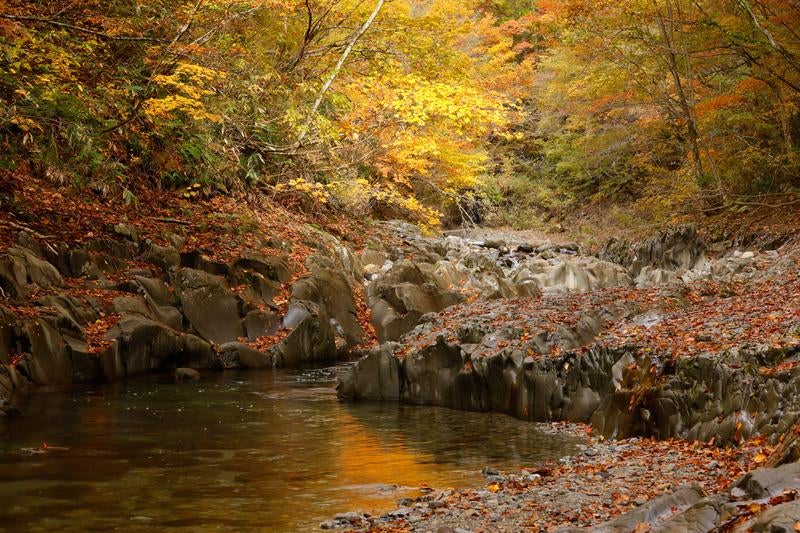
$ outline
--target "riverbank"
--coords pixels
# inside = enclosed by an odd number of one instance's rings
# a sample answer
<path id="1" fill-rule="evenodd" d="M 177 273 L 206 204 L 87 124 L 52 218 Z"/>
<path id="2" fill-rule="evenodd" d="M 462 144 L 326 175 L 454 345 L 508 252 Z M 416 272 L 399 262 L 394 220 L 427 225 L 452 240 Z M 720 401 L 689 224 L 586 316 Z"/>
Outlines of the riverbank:
<path id="1" fill-rule="evenodd" d="M 533 463 L 526 469 L 515 472 L 501 472 L 494 468 L 484 469 L 485 486 L 472 489 L 437 489 L 416 498 L 400 500 L 398 508 L 378 516 L 367 516 L 358 513 L 338 515 L 338 519 L 323 523 L 323 528 L 334 528 L 379 531 L 431 531 L 440 532 L 465 531 L 550 531 L 562 528 L 587 528 L 598 531 L 649 531 L 648 514 L 664 519 L 686 509 L 704 494 L 726 490 L 743 473 L 757 467 L 764 448 L 762 441 L 755 441 L 733 448 L 722 449 L 705 443 L 632 438 L 618 441 L 594 441 L 582 447 L 578 454 L 552 462 Z M 561 433 L 580 432 L 583 428 L 566 426 L 556 429 Z M 656 502 L 664 494 L 673 495 L 669 500 Z"/>
<path id="2" fill-rule="evenodd" d="M 361 262 L 356 253 L 372 241 L 392 243 L 392 235 L 378 225 L 367 223 L 357 226 L 334 216 L 303 216 L 266 198 L 242 194 L 208 196 L 198 189 L 153 193 L 151 197 L 140 197 L 138 205 L 109 204 L 100 194 L 59 187 L 31 178 L 16 184 L 13 210 L 0 213 L 0 383 L 0 412 L 15 414 L 14 397 L 35 385 L 108 382 L 149 372 L 171 373 L 179 368 L 214 371 L 226 368 L 257 368 L 346 359 L 354 349 L 371 344 L 374 334 L 363 298 Z M 196 376 L 182 371 L 179 376 Z"/>
<path id="3" fill-rule="evenodd" d="M 429 276 L 429 284 L 466 289 L 465 301 L 422 319 L 395 340 L 375 349 L 339 381 L 339 394 L 348 400 L 397 401 L 475 411 L 499 412 L 534 421 L 589 422 L 592 434 L 622 442 L 595 445 L 611 457 L 611 467 L 638 462 L 644 476 L 661 484 L 647 487 L 623 469 L 617 481 L 630 480 L 637 496 L 625 499 L 606 475 L 592 476 L 609 468 L 591 464 L 583 471 L 585 458 L 565 460 L 577 468 L 562 470 L 552 479 L 517 487 L 525 473 L 494 479 L 483 489 L 440 493 L 402 504 L 398 511 L 352 525 L 389 530 L 448 531 L 447 527 L 479 531 L 551 530 L 563 526 L 590 526 L 592 530 L 624 531 L 675 530 L 707 531 L 717 527 L 778 524 L 793 516 L 795 450 L 774 452 L 793 438 L 800 414 L 798 359 L 800 352 L 800 248 L 791 237 L 750 240 L 750 247 L 732 247 L 730 242 L 708 242 L 695 230 L 688 227 L 665 232 L 638 244 L 613 240 L 593 257 L 582 255 L 582 247 L 567 243 L 524 243 L 493 240 L 470 242 L 450 236 L 442 240 L 412 240 L 417 269 Z M 568 502 L 589 501 L 583 512 L 561 509 L 566 494 Z M 720 471 L 716 455 L 729 457 L 731 463 Z M 616 456 L 617 446 L 638 451 Z M 535 511 L 524 503 L 543 502 Z M 660 439 L 656 442 L 638 440 L 642 436 Z M 685 456 L 673 455 L 674 448 L 682 449 Z"/>

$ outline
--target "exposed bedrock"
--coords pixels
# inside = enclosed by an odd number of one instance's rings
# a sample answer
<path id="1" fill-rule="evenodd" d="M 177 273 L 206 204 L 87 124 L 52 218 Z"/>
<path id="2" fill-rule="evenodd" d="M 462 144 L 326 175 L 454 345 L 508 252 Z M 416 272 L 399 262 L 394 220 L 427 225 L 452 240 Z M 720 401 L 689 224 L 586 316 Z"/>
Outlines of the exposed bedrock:
<path id="1" fill-rule="evenodd" d="M 120 224 L 113 231 L 120 238 L 86 242 L 78 247 L 44 247 L 26 233 L 19 234 L 18 243 L 0 258 L 0 414 L 15 411 L 6 399 L 32 385 L 113 380 L 149 372 L 187 369 L 256 368 L 336 359 L 367 338 L 357 318 L 355 291 L 363 279 L 362 265 L 353 251 L 330 236 L 322 234 L 307 262 L 307 271 L 299 280 L 286 252 L 263 243 L 261 250 L 245 250 L 228 263 L 219 261 L 200 248 L 181 253 L 186 240 L 182 235 L 168 235 L 168 245 L 139 240 L 136 228 Z"/>
<path id="2" fill-rule="evenodd" d="M 706 441 L 713 438 L 720 443 L 731 442 L 757 434 L 768 436 L 785 432 L 800 418 L 800 372 L 788 372 L 767 377 L 755 370 L 769 357 L 791 357 L 792 353 L 779 354 L 761 351 L 732 353 L 717 357 L 696 357 L 679 360 L 673 367 L 631 348 L 590 348 L 584 353 L 573 351 L 554 358 L 534 358 L 519 350 L 504 351 L 488 357 L 469 355 L 470 346 L 448 342 L 441 336 L 437 342 L 411 352 L 401 358 L 394 353 L 398 345 L 385 345 L 374 349 L 341 377 L 338 389 L 340 397 L 353 400 L 378 400 L 397 399 L 407 402 L 476 411 L 494 411 L 533 421 L 567 421 L 591 423 L 596 431 L 608 437 L 623 438 L 636 435 L 646 435 L 662 438 L 679 437 Z"/>

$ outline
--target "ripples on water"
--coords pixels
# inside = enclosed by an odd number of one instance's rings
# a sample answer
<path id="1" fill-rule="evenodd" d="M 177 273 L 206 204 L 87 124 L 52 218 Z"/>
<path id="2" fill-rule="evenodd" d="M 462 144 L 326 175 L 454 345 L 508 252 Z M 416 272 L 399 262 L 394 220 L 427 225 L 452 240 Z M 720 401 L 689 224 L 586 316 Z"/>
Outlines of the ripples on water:
<path id="1" fill-rule="evenodd" d="M 164 379 L 150 378 L 96 387 L 37 391 L 25 400 L 23 417 L 0 421 L 0 528 L 9 531 L 79 531 L 96 530 L 157 531 L 166 528 L 177 531 L 245 530 L 250 531 L 308 531 L 337 512 L 358 509 L 375 512 L 393 507 L 393 502 L 425 484 L 441 487 L 481 484 L 480 468 L 489 465 L 509 470 L 573 452 L 573 441 L 539 432 L 535 426 L 503 416 L 389 404 L 348 404 L 337 402 L 333 385 L 337 368 L 317 370 L 209 374 L 199 381 L 176 384 Z M 30 453 L 44 442 L 50 447 L 46 453 Z"/>

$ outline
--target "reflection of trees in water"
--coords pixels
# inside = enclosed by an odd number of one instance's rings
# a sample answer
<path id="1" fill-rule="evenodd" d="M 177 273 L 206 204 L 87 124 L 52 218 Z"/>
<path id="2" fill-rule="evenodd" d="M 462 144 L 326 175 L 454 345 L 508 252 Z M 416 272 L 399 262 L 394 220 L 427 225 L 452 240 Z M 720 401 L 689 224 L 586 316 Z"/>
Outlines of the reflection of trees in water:
<path id="1" fill-rule="evenodd" d="M 95 515 L 82 518 L 84 525 L 129 526 L 130 515 L 147 515 L 157 524 L 217 524 L 222 516 L 233 529 L 296 529 L 297 524 L 314 524 L 345 509 L 390 509 L 399 492 L 382 492 L 378 485 L 397 484 L 402 486 L 473 484 L 482 465 L 509 466 L 528 464 L 543 454 L 556 458 L 565 441 L 540 434 L 533 426 L 504 416 L 392 404 L 346 404 L 337 401 L 328 383 L 293 381 L 291 372 L 208 375 L 198 382 L 176 384 L 153 378 L 90 388 L 86 387 L 36 392 L 25 399 L 25 415 L 0 425 L 0 436 L 7 451 L 47 443 L 70 448 L 64 452 L 22 458 L 17 454 L 0 454 L 7 482 L 0 490 L 0 499 L 36 494 L 15 511 L 0 511 L 13 524 L 34 525 L 46 518 L 73 516 L 88 504 Z"/>
<path id="2" fill-rule="evenodd" d="M 467 466 L 476 465 L 480 468 L 490 460 L 510 466 L 523 465 L 561 457 L 573 452 L 575 440 L 542 432 L 533 424 L 496 413 L 478 413 L 453 410 L 445 408 L 386 403 L 360 403 L 356 404 L 343 404 L 347 412 L 361 424 L 368 428 L 384 446 L 406 446 L 431 457 L 431 461 Z"/>

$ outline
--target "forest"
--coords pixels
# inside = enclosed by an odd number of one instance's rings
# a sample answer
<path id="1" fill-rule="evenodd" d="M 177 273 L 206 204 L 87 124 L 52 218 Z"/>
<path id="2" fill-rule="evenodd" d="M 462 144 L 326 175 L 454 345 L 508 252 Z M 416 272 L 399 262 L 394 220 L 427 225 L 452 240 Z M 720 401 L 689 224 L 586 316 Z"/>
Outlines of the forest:
<path id="1" fill-rule="evenodd" d="M 577 205 L 619 203 L 632 207 L 629 215 L 664 222 L 693 210 L 716 211 L 793 202 L 798 185 L 800 46 L 797 5 L 790 0 L 680 1 L 494 0 L 490 1 L 253 1 L 19 2 L 4 0 L 0 14 L 2 169 L 43 176 L 60 184 L 95 188 L 109 197 L 135 203 L 141 189 L 175 189 L 198 186 L 206 193 L 252 189 L 301 201 L 307 208 L 399 216 L 431 225 L 493 215 L 498 223 L 524 225 L 529 214 L 565 210 Z M 517 221 L 509 211 L 526 214 Z"/>
<path id="2" fill-rule="evenodd" d="M 800 531 L 800 2 L 787 0 L 0 0 L 0 531 L 337 531 L 465 533 L 482 531 L 721 532 Z"/>

